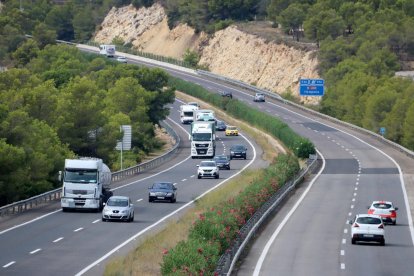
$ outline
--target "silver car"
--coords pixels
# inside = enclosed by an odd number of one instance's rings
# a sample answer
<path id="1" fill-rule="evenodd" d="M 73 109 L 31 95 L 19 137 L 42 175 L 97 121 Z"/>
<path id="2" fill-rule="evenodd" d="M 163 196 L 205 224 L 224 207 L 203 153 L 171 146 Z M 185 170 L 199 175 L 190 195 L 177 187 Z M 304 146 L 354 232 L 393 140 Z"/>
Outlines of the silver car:
<path id="1" fill-rule="evenodd" d="M 265 95 L 262 93 L 256 93 L 254 97 L 254 101 L 257 102 L 265 102 Z"/>
<path id="2" fill-rule="evenodd" d="M 134 219 L 134 207 L 129 198 L 125 196 L 113 196 L 108 199 L 105 205 L 102 212 L 102 221 L 114 220 L 132 222 Z"/>

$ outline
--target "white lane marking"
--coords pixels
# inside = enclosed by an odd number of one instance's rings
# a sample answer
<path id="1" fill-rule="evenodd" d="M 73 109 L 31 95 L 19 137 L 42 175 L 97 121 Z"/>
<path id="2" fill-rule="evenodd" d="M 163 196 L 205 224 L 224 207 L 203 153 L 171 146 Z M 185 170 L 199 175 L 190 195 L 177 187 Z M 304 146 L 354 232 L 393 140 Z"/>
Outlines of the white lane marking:
<path id="1" fill-rule="evenodd" d="M 306 189 L 298 200 L 279 225 L 266 244 L 256 264 L 253 274 L 253 276 L 258 276 L 261 268 L 268 252 L 270 248 L 274 241 L 277 237 L 290 218 L 302 202 L 310 190 L 316 180 L 318 179 L 325 167 L 325 159 L 318 149 L 315 148 L 318 153 L 321 157 L 323 163 L 320 170 L 317 174 L 312 180 Z"/>
<path id="2" fill-rule="evenodd" d="M 84 229 L 81 227 L 79 228 L 74 230 L 73 232 L 78 232 Z"/>
<path id="3" fill-rule="evenodd" d="M 143 200 L 142 198 L 141 198 L 136 201 L 137 202 L 139 202 Z"/>
<path id="4" fill-rule="evenodd" d="M 192 178 L 193 178 L 196 176 L 194 175 L 189 176 Z"/>
<path id="5" fill-rule="evenodd" d="M 355 198 L 353 198 L 352 201 L 355 202 Z"/>
<path id="6" fill-rule="evenodd" d="M 345 263 L 341 263 L 341 269 L 344 270 L 345 270 Z"/>
<path id="7" fill-rule="evenodd" d="M 38 248 L 38 249 L 31 251 L 30 254 L 34 254 L 42 250 L 40 249 L 42 248 Z"/>
<path id="8" fill-rule="evenodd" d="M 216 185 L 205 192 L 196 198 L 165 216 L 153 224 L 147 227 L 128 239 L 111 250 L 104 255 L 100 258 L 83 269 L 79 272 L 74 275 L 78 276 L 82 275 L 101 262 L 116 252 L 127 244 L 134 240 L 138 237 L 150 230 L 158 225 L 176 214 L 194 203 L 212 191 L 216 189 L 226 182 L 240 174 L 255 162 L 257 157 L 257 153 L 252 142 L 247 139 L 244 135 L 240 134 L 240 136 L 244 138 L 249 144 L 252 149 L 253 153 L 253 157 L 241 170 L 220 182 Z M 323 163 L 321 173 L 322 171 L 325 163 Z M 187 159 L 191 157 L 189 156 Z"/>
<path id="9" fill-rule="evenodd" d="M 174 186 L 178 184 L 179 183 L 173 183 Z"/>
<path id="10" fill-rule="evenodd" d="M 55 243 L 56 243 L 64 239 L 63 237 L 61 237 L 57 238 L 57 239 L 52 242 Z"/>
<path id="11" fill-rule="evenodd" d="M 97 223 L 101 221 L 102 220 L 98 219 L 92 222 L 93 224 Z"/>
<path id="12" fill-rule="evenodd" d="M 355 190 L 358 190 L 358 187 L 355 187 Z"/>
<path id="13" fill-rule="evenodd" d="M 183 182 L 187 180 L 188 179 L 182 179 L 181 181 Z"/>
<path id="14" fill-rule="evenodd" d="M 355 196 L 353 197 L 357 196 L 357 193 L 352 194 Z"/>
<path id="15" fill-rule="evenodd" d="M 346 244 L 346 239 L 342 239 L 342 244 Z"/>
<path id="16" fill-rule="evenodd" d="M 344 256 L 345 254 L 345 250 L 341 250 L 340 252 L 341 256 Z"/>
<path id="17" fill-rule="evenodd" d="M 356 185 L 359 185 L 359 182 L 357 180 Z"/>
<path id="18" fill-rule="evenodd" d="M 348 216 L 352 216 L 352 212 L 350 212 L 349 211 Z"/>
<path id="19" fill-rule="evenodd" d="M 5 268 L 6 268 L 14 264 L 15 262 L 16 261 L 12 261 L 7 264 L 2 267 Z"/>
<path id="20" fill-rule="evenodd" d="M 353 209 L 354 207 L 354 205 L 351 205 L 350 208 Z"/>
<path id="21" fill-rule="evenodd" d="M 345 235 L 346 234 L 348 233 L 348 229 L 345 228 L 344 231 Z"/>

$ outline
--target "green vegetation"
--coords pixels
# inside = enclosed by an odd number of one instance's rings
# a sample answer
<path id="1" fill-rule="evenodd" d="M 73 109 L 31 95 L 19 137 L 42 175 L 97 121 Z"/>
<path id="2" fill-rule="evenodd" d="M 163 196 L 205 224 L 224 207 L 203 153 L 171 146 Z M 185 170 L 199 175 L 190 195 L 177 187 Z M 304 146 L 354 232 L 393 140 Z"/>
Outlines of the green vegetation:
<path id="1" fill-rule="evenodd" d="M 75 155 L 100 157 L 114 169 L 118 169 L 119 153 L 113 149 L 122 135 L 119 130 L 121 125 L 126 124 L 132 125 L 132 150 L 125 153 L 125 165 L 133 165 L 140 161 L 142 157 L 161 145 L 154 137 L 154 124 L 165 118 L 169 112 L 164 105 L 174 100 L 174 92 L 170 89 L 165 89 L 169 77 L 163 70 L 143 68 L 111 62 L 105 58 L 84 54 L 74 47 L 62 45 L 47 45 L 41 51 L 38 42 L 28 38 L 12 55 L 20 67 L 0 73 L 0 157 L 2 166 L 0 168 L 0 204 L 2 205 L 47 191 L 58 185 L 56 177 L 58 170 L 62 169 L 64 158 Z M 28 52 L 21 49 L 34 49 Z"/>
<path id="2" fill-rule="evenodd" d="M 165 253 L 161 267 L 161 275 L 213 275 L 219 258 L 228 249 L 232 242 L 239 234 L 239 230 L 246 222 L 287 180 L 292 178 L 299 170 L 298 160 L 292 155 L 279 154 L 272 164 L 261 173 L 243 190 L 236 196 L 225 201 L 212 206 L 211 205 L 202 212 L 189 230 L 189 234 L 188 238 L 180 242 L 173 248 Z"/>
<path id="3" fill-rule="evenodd" d="M 244 121 L 272 135 L 282 141 L 298 158 L 308 158 L 309 154 L 314 154 L 315 150 L 314 145 L 307 139 L 300 136 L 291 130 L 288 125 L 282 122 L 275 117 L 259 111 L 235 99 L 224 98 L 220 95 L 208 93 L 203 87 L 183 80 L 171 77 L 169 84 L 178 90 L 207 102 L 225 111 L 231 116 Z"/>

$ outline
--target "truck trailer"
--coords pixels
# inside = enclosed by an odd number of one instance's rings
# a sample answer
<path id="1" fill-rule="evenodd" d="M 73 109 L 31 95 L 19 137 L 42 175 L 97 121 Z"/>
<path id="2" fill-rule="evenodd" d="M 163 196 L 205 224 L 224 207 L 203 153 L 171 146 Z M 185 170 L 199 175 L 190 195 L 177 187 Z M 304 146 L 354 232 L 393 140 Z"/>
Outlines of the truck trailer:
<path id="1" fill-rule="evenodd" d="M 199 108 L 193 105 L 181 105 L 180 108 L 180 117 L 181 123 L 185 124 L 188 123 L 193 123 L 194 113 Z"/>
<path id="2" fill-rule="evenodd" d="M 100 54 L 105 55 L 108 57 L 114 57 L 115 55 L 115 45 L 108 45 L 102 44 L 104 45 L 100 45 Z"/>

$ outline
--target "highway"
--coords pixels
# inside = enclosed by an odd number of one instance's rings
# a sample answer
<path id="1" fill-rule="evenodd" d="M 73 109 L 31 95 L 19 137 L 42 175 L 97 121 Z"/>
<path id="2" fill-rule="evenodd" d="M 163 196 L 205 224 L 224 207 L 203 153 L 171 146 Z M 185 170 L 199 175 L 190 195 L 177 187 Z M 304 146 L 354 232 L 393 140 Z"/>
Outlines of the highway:
<path id="1" fill-rule="evenodd" d="M 201 85 L 213 93 L 230 90 L 235 98 L 283 120 L 296 132 L 312 140 L 324 158 L 324 166 L 315 180 L 304 184 L 262 233 L 253 245 L 241 266 L 235 274 L 240 275 L 412 275 L 414 270 L 413 235 L 410 209 L 404 183 L 414 172 L 413 161 L 407 157 L 372 138 L 341 126 L 307 114 L 288 105 L 267 99 L 266 103 L 254 103 L 252 93 L 226 84 L 167 68 L 170 74 Z M 27 225 L 0 234 L 0 242 L 4 248 L 9 248 L 7 253 L 3 250 L 0 256 L 0 262 L 6 274 L 21 275 L 39 271 L 39 275 L 57 273 L 61 275 L 72 275 L 77 272 L 94 274 L 99 265 L 97 261 L 125 241 L 174 211 L 169 204 L 149 205 L 146 201 L 146 189 L 150 182 L 167 178 L 177 182 L 179 194 L 178 201 L 174 206 L 176 210 L 197 196 L 218 184 L 217 180 L 203 179 L 203 186 L 191 185 L 197 162 L 182 155 L 171 163 L 179 164 L 167 172 L 151 172 L 145 177 L 152 177 L 141 181 L 137 179 L 129 185 L 116 190 L 115 194 L 130 194 L 136 202 L 136 220 L 134 224 L 100 223 L 98 213 L 56 213 Z M 397 226 L 386 226 L 386 246 L 351 245 L 348 222 L 355 214 L 367 212 L 367 206 L 374 200 L 389 200 L 399 207 Z M 247 162 L 239 161 L 235 164 L 240 169 Z M 227 149 L 236 137 L 224 143 Z M 178 116 L 173 107 L 171 117 Z M 183 168 L 194 167 L 193 173 Z M 231 177 L 224 173 L 221 178 Z M 219 151 L 225 151 L 223 146 Z"/>
<path id="2" fill-rule="evenodd" d="M 411 180 L 414 173 L 413 160 L 373 138 L 329 121 L 309 115 L 291 106 L 267 99 L 266 103 L 254 103 L 252 93 L 236 87 L 190 74 L 167 69 L 172 75 L 200 85 L 215 94 L 227 90 L 233 92 L 233 97 L 280 119 L 301 135 L 310 139 L 317 147 L 325 161 L 323 168 L 315 181 L 308 184 L 303 200 L 286 206 L 253 246 L 236 275 L 413 275 L 414 263 L 409 261 L 414 258 L 412 220 L 404 181 Z M 358 213 L 365 213 L 373 200 L 389 200 L 399 207 L 397 226 L 386 226 L 386 247 L 367 244 L 350 245 L 350 220 Z"/>
<path id="3" fill-rule="evenodd" d="M 189 125 L 180 125 L 179 120 L 179 107 L 182 103 L 177 101 L 171 106 L 169 123 L 175 128 L 181 137 L 182 143 L 181 148 L 176 158 L 158 168 L 118 184 L 113 190 L 115 195 L 128 195 L 134 203 L 135 211 L 135 221 L 131 223 L 101 222 L 101 213 L 87 212 L 61 212 L 59 203 L 45 208 L 52 212 L 40 214 L 35 212 L 30 216 L 26 216 L 23 221 L 17 215 L 12 223 L 0 224 L 0 243 L 2 247 L 0 254 L 0 275 L 63 275 L 88 274 L 93 275 L 102 274 L 102 270 L 106 261 L 115 255 L 125 253 L 133 248 L 138 239 L 154 231 L 170 218 L 174 216 L 192 203 L 194 199 L 218 186 L 248 166 L 252 168 L 267 164 L 260 160 L 261 150 L 256 144 L 245 136 L 225 137 L 223 132 L 218 132 L 217 154 L 229 154 L 228 149 L 233 143 L 242 143 L 248 146 L 248 160 L 231 160 L 232 170 L 220 170 L 220 179 L 197 179 L 196 172 L 196 166 L 201 160 L 189 158 L 190 151 L 188 137 Z M 162 180 L 176 183 L 178 194 L 176 203 L 148 203 L 148 188 L 153 182 Z M 11 224 L 22 223 L 42 214 L 44 217 L 19 226 L 10 228 Z"/>

